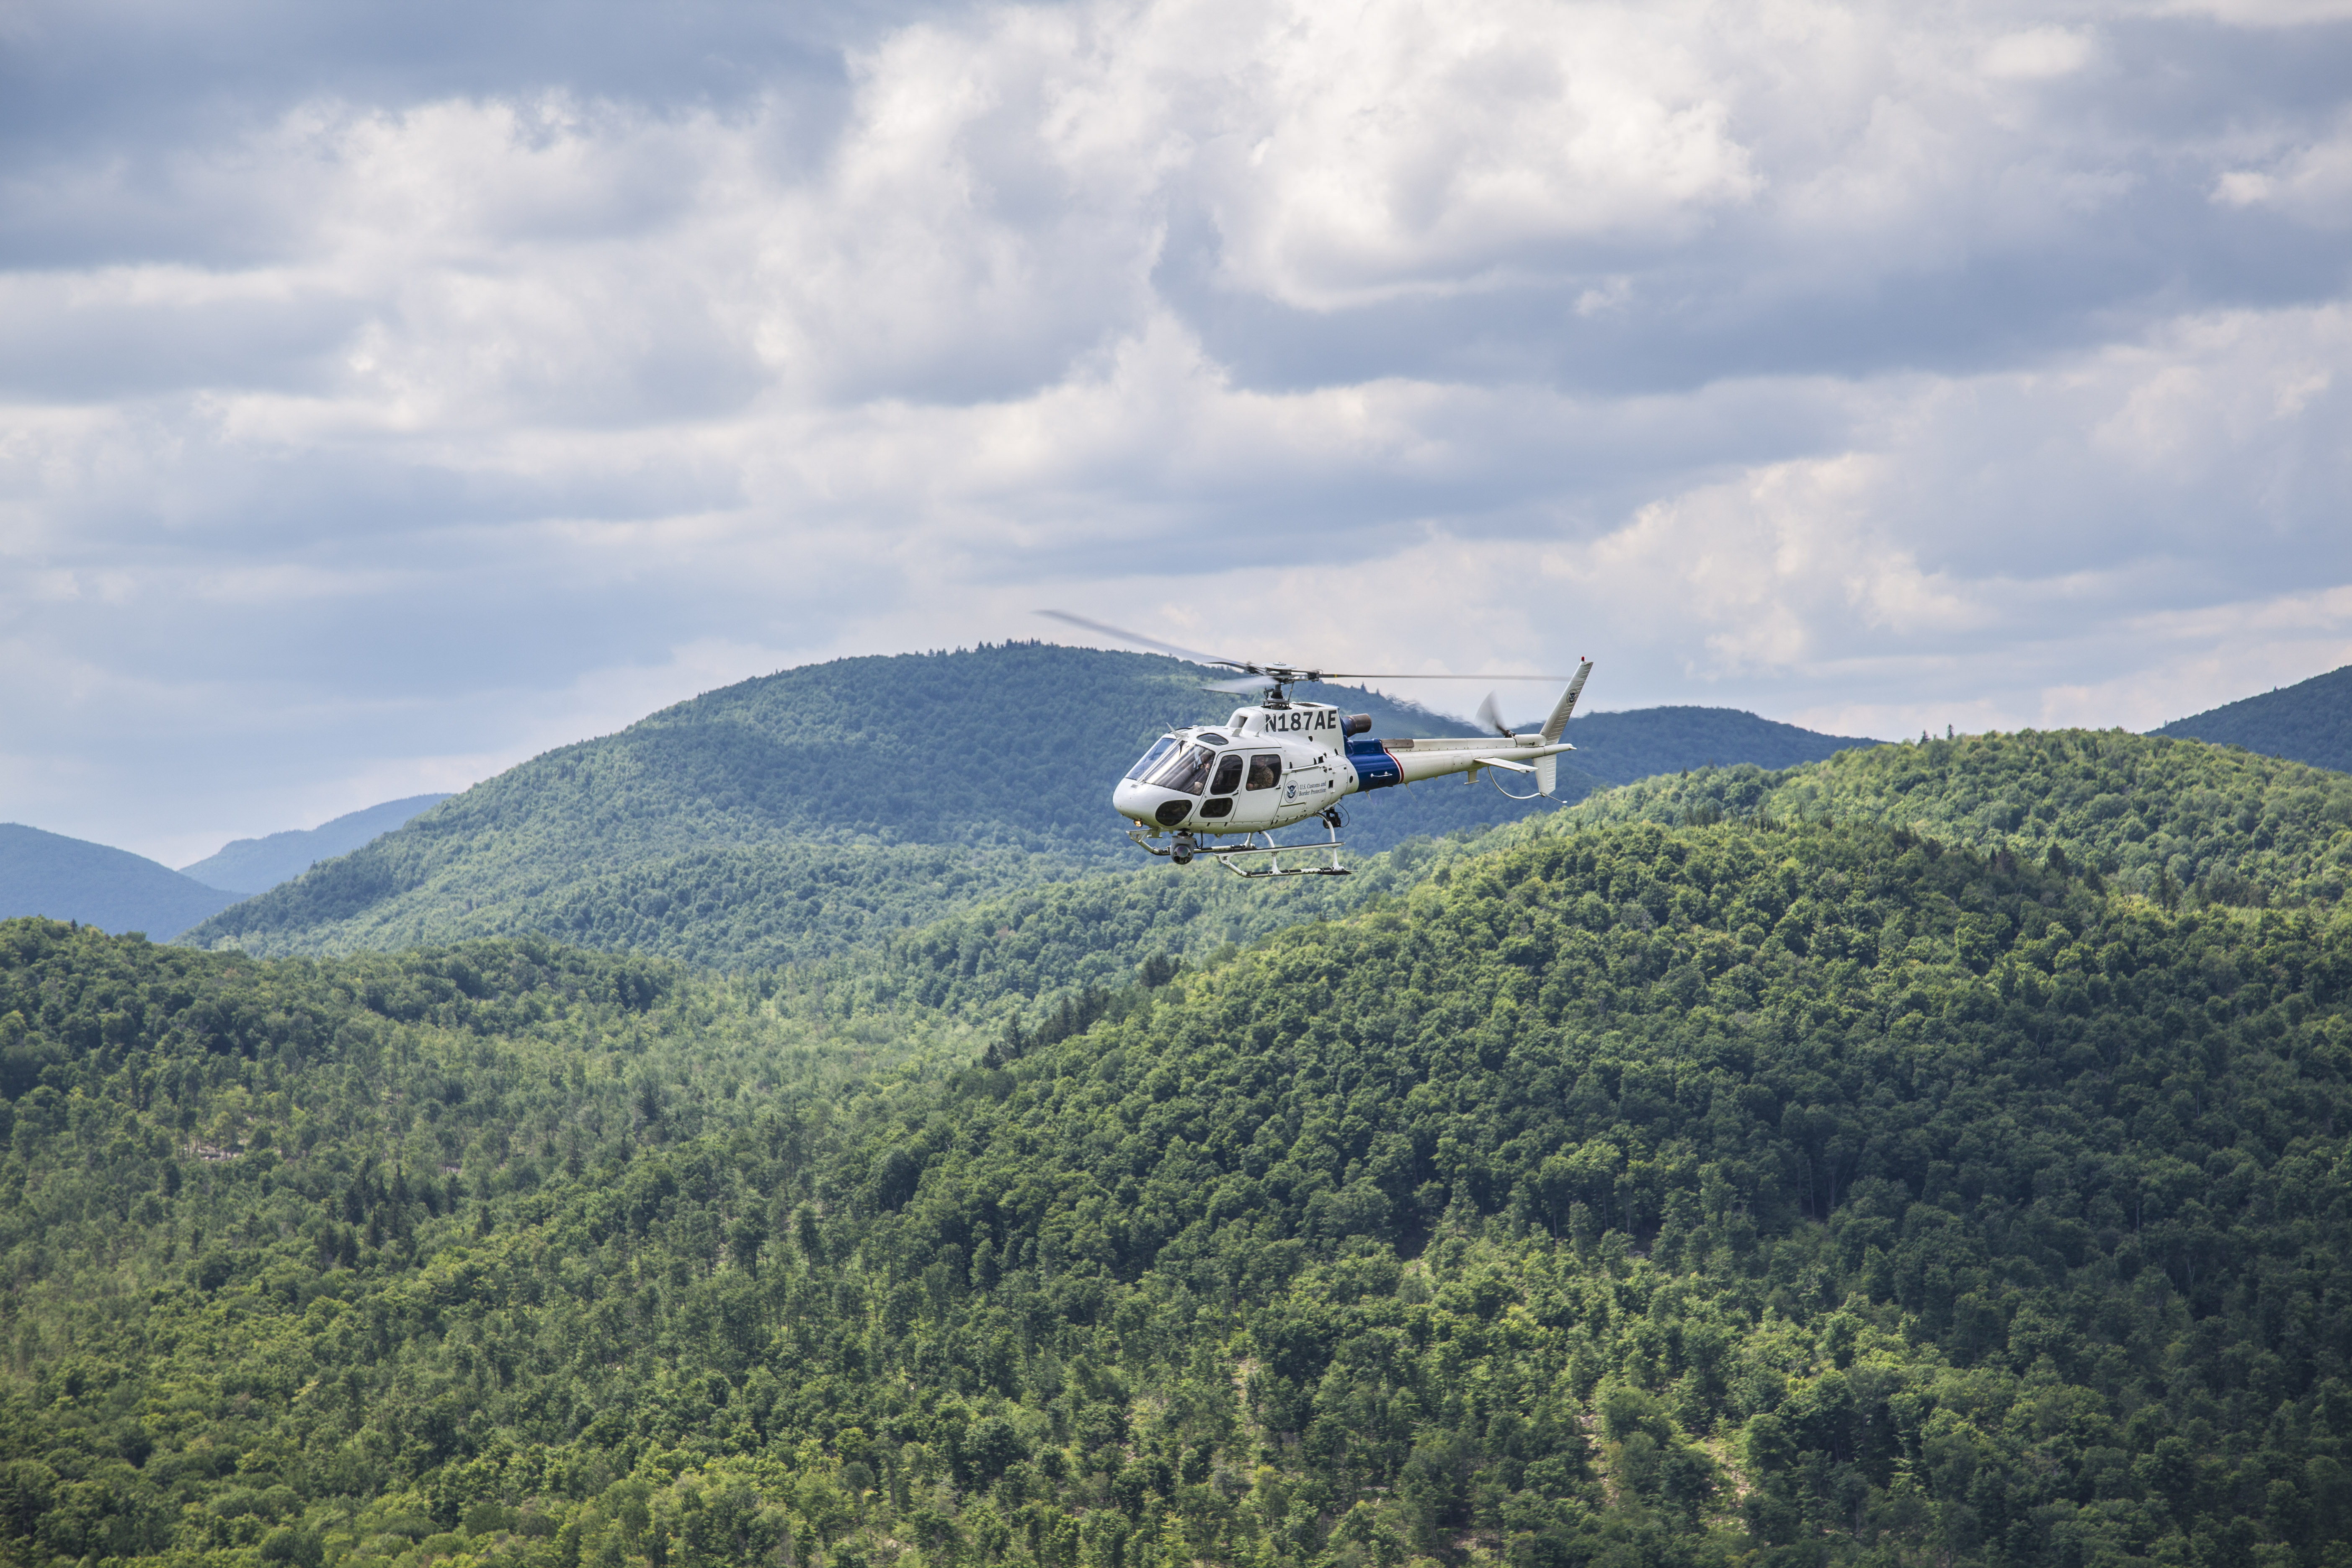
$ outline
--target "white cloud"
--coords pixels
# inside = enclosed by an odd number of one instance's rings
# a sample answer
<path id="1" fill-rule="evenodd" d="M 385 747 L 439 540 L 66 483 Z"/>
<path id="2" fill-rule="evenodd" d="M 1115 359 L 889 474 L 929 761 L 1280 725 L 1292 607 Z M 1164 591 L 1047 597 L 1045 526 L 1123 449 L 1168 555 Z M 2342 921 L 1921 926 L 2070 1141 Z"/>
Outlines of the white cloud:
<path id="1" fill-rule="evenodd" d="M 2044 26 L 2003 35 L 1986 47 L 1981 57 L 1983 72 L 1992 78 L 2012 80 L 2044 80 L 2069 76 L 2084 68 L 2094 58 L 2095 40 L 2084 30 Z"/>
<path id="2" fill-rule="evenodd" d="M 2316 227 L 2339 230 L 2352 227 L 2352 117 L 2339 122 L 2326 139 L 2294 146 L 2266 169 L 2233 169 L 2222 174 L 2212 185 L 2212 200 L 2224 206 L 2242 208 L 2262 207 L 2275 210 Z"/>
<path id="3" fill-rule="evenodd" d="M 1694 635 L 1683 662 L 1687 676 L 1708 680 L 1816 664 L 1864 642 L 1906 641 L 1920 634 L 1973 630 L 1991 618 L 1940 574 L 1924 570 L 1902 539 L 1904 522 L 1881 510 L 1892 476 L 1885 458 L 1848 453 L 1838 458 L 1775 465 L 1644 508 L 1627 527 L 1604 541 L 1593 553 L 1598 577 L 1630 587 L 1636 602 L 1677 605 L 1676 618 Z"/>
<path id="4" fill-rule="evenodd" d="M 1265 25 L 1235 34 L 1223 68 L 1249 88 L 1226 104 L 1206 198 L 1225 237 L 1224 274 L 1231 285 L 1311 309 L 1361 303 L 1416 291 L 1445 292 L 1572 268 L 1579 250 L 1599 243 L 1671 241 L 1696 231 L 1715 211 L 1747 202 L 1762 187 L 1749 151 L 1732 134 L 1727 93 L 1699 40 L 1701 8 L 1401 3 L 1346 10 L 1304 6 L 1264 12 Z"/>

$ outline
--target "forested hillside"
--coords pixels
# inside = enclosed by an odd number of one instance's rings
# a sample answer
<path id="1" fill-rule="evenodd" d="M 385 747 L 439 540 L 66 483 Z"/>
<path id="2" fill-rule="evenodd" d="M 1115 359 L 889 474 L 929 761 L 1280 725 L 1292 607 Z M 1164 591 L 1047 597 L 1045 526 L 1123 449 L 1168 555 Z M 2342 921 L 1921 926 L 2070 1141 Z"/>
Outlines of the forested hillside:
<path id="1" fill-rule="evenodd" d="M 453 798 L 396 832 L 242 904 L 187 934 L 190 942 L 263 952 L 385 949 L 483 935 L 526 933 L 729 965 L 767 965 L 837 951 L 883 931 L 918 926 L 988 893 L 1139 861 L 1108 805 L 1109 789 L 1152 737 L 1168 725 L 1223 716 L 1236 699 L 1202 689 L 1203 671 L 1165 658 L 1024 644 L 945 654 L 835 661 L 740 684 L 656 713 L 618 734 L 551 752 Z M 1510 820 L 1529 809 L 1482 786 L 1367 804 L 1349 830 L 1367 848 L 1410 835 Z M 1386 733 L 1468 733 L 1467 726 L 1343 688 L 1324 694 L 1374 712 Z"/>
<path id="2" fill-rule="evenodd" d="M 1648 820 L 1677 825 L 1775 816 L 1889 822 L 2011 858 L 2040 858 L 2053 846 L 2091 877 L 2184 909 L 2217 903 L 2257 908 L 2275 899 L 2336 901 L 2352 859 L 2352 801 L 2342 779 L 2223 750 L 2106 732 L 2064 731 L 2044 735 L 1888 747 L 1773 775 L 1754 769 L 1705 770 L 1597 796 L 1579 807 L 1499 829 L 1482 839 L 1415 839 L 1385 855 L 1356 858 L 1354 877 L 1265 887 L 1200 868 L 1181 873 L 1159 867 L 1141 876 L 1097 875 L 1000 891 L 968 910 L 914 931 L 883 932 L 834 958 L 798 966 L 796 975 L 880 1006 L 937 1006 L 965 1019 L 1010 1017 L 1042 998 L 1051 1010 L 1111 982 L 1148 954 L 1199 960 L 1297 924 L 1336 918 L 1397 894 L 1482 845 L 1504 847 L 1597 824 Z M 810 907 L 810 921 L 856 921 L 856 903 Z M 2122 863 L 2129 851 L 2165 854 L 2162 867 Z M 2004 832 L 2011 800 L 2040 802 Z M 2117 790 L 2137 791 L 2129 814 L 2111 810 Z"/>
<path id="3" fill-rule="evenodd" d="M 1239 700 L 1202 689 L 1213 672 L 1160 657 L 1024 644 L 954 653 L 835 661 L 740 684 L 658 712 L 618 734 L 551 752 L 451 799 L 401 829 L 209 920 L 184 940 L 260 953 L 353 951 L 526 933 L 730 967 L 762 967 L 838 952 L 887 932 L 916 928 L 999 891 L 1101 870 L 1148 870 L 1108 804 L 1111 787 L 1151 738 L 1171 724 L 1223 717 Z M 1570 802 L 1628 768 L 1825 754 L 1846 742 L 1720 710 L 1660 710 L 1579 720 L 1570 739 L 1594 747 L 1595 774 L 1562 766 L 1560 797 Z M 1549 814 L 1558 802 L 1514 800 L 1484 782 L 1444 781 L 1350 800 L 1347 837 L 1358 852 Z M 1370 713 L 1381 735 L 1469 734 L 1474 727 L 1354 688 L 1302 686 L 1299 695 Z"/>
<path id="4" fill-rule="evenodd" d="M 2352 665 L 2305 681 L 2233 702 L 2163 726 L 2153 733 L 2228 745 L 2339 771 L 2352 772 Z"/>
<path id="5" fill-rule="evenodd" d="M 2218 904 L 2259 908 L 2276 901 L 2336 903 L 2352 882 L 2352 776 L 2222 747 L 2111 731 L 2067 731 L 1969 737 L 1844 752 L 1822 763 L 1771 773 L 1753 767 L 1696 771 L 1688 775 L 1649 780 L 1590 799 L 1573 813 L 1580 820 L 1699 822 L 1759 814 L 1775 818 L 1882 821 L 1985 849 L 2040 858 L 2053 847 L 2067 861 L 2167 906 Z"/>
<path id="6" fill-rule="evenodd" d="M 1136 927 L 1015 895 L 997 940 L 1048 923 L 1037 961 L 1066 977 L 1087 929 L 1115 955 L 1083 1011 L 1000 1028 L 971 924 L 875 959 L 728 981 L 534 942 L 310 962 L 175 952 L 20 921 L 0 935 L 0 1026 L 10 1109 L 4 1529 L 22 1560 L 221 1552 L 218 1562 L 693 1565 L 774 1560 L 814 1568 L 1615 1563 L 2326 1563 L 2352 1523 L 2352 1278 L 2345 1257 L 2352 924 L 2332 909 L 2162 905 L 2031 854 L 1978 856 L 1905 829 L 1782 823 L 1550 825 L 1497 853 L 1436 852 L 1356 911 L 1175 969 Z"/>

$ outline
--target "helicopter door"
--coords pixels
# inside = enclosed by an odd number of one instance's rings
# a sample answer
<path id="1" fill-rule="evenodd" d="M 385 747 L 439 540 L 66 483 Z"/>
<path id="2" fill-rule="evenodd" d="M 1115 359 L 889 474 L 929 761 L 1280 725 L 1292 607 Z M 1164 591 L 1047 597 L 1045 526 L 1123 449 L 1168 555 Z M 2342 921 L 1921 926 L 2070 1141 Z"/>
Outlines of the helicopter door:
<path id="1" fill-rule="evenodd" d="M 1210 786 L 1211 799 L 1203 804 L 1200 814 L 1205 818 L 1230 816 L 1234 807 L 1233 795 L 1241 787 L 1244 758 L 1237 753 L 1228 753 L 1220 760 Z"/>

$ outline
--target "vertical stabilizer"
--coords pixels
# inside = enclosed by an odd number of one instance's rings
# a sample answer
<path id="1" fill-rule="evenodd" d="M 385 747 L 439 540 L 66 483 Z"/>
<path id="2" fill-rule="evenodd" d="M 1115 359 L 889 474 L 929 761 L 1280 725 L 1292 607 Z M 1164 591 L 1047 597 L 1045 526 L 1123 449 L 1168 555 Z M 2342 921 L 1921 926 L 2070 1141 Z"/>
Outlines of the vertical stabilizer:
<path id="1" fill-rule="evenodd" d="M 1544 743 L 1559 743 L 1592 667 L 1591 661 L 1585 658 L 1540 731 Z M 1547 786 L 1545 794 L 1551 793 Z"/>

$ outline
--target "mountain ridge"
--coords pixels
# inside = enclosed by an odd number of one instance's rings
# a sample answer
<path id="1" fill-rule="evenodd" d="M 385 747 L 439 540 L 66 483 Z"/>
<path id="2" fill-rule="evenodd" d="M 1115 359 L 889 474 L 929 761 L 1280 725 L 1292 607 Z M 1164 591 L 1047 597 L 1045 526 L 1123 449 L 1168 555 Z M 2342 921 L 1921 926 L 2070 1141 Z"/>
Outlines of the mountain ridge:
<path id="1" fill-rule="evenodd" d="M 450 796 L 446 792 L 408 796 L 347 813 L 309 829 L 284 830 L 258 837 L 232 840 L 212 855 L 179 869 L 181 874 L 227 891 L 249 897 L 301 873 L 316 862 L 351 852 L 382 833 L 392 830 Z"/>
<path id="2" fill-rule="evenodd" d="M 662 709 L 614 735 L 552 750 L 443 803 L 407 826 L 213 918 L 184 940 L 259 952 L 337 952 L 531 932 L 752 968 L 820 956 L 875 932 L 913 929 L 1014 884 L 1145 868 L 1107 802 L 1111 785 L 1165 725 L 1223 719 L 1236 700 L 1202 689 L 1213 672 L 1167 658 L 1021 642 L 960 652 L 833 661 L 737 684 Z M 1478 831 L 1556 807 L 1484 788 L 1426 784 L 1346 801 L 1349 845 L 1371 852 L 1412 837 Z M 1633 715 L 1582 719 L 1602 773 L 1633 758 L 1720 753 L 1726 728 L 1734 744 L 1833 750 L 1849 742 L 1722 710 L 1674 710 L 1663 742 Z M 1475 735 L 1476 727 L 1359 688 L 1302 686 L 1298 695 L 1371 713 L 1377 735 Z M 1570 753 L 1560 795 L 1570 801 L 1607 783 Z"/>
<path id="3" fill-rule="evenodd" d="M 2293 685 L 2242 699 L 2165 725 L 2150 733 L 2242 746 L 2248 750 L 2341 772 L 2352 772 L 2352 664 Z"/>
<path id="4" fill-rule="evenodd" d="M 1745 763 L 1780 770 L 1850 749 L 1879 746 L 1886 742 L 1866 738 L 1827 735 L 1738 710 L 1691 705 L 1668 705 L 1639 710 L 1598 711 L 1572 719 L 1563 737 L 1580 748 L 1565 761 L 1608 785 L 1696 766 Z"/>

